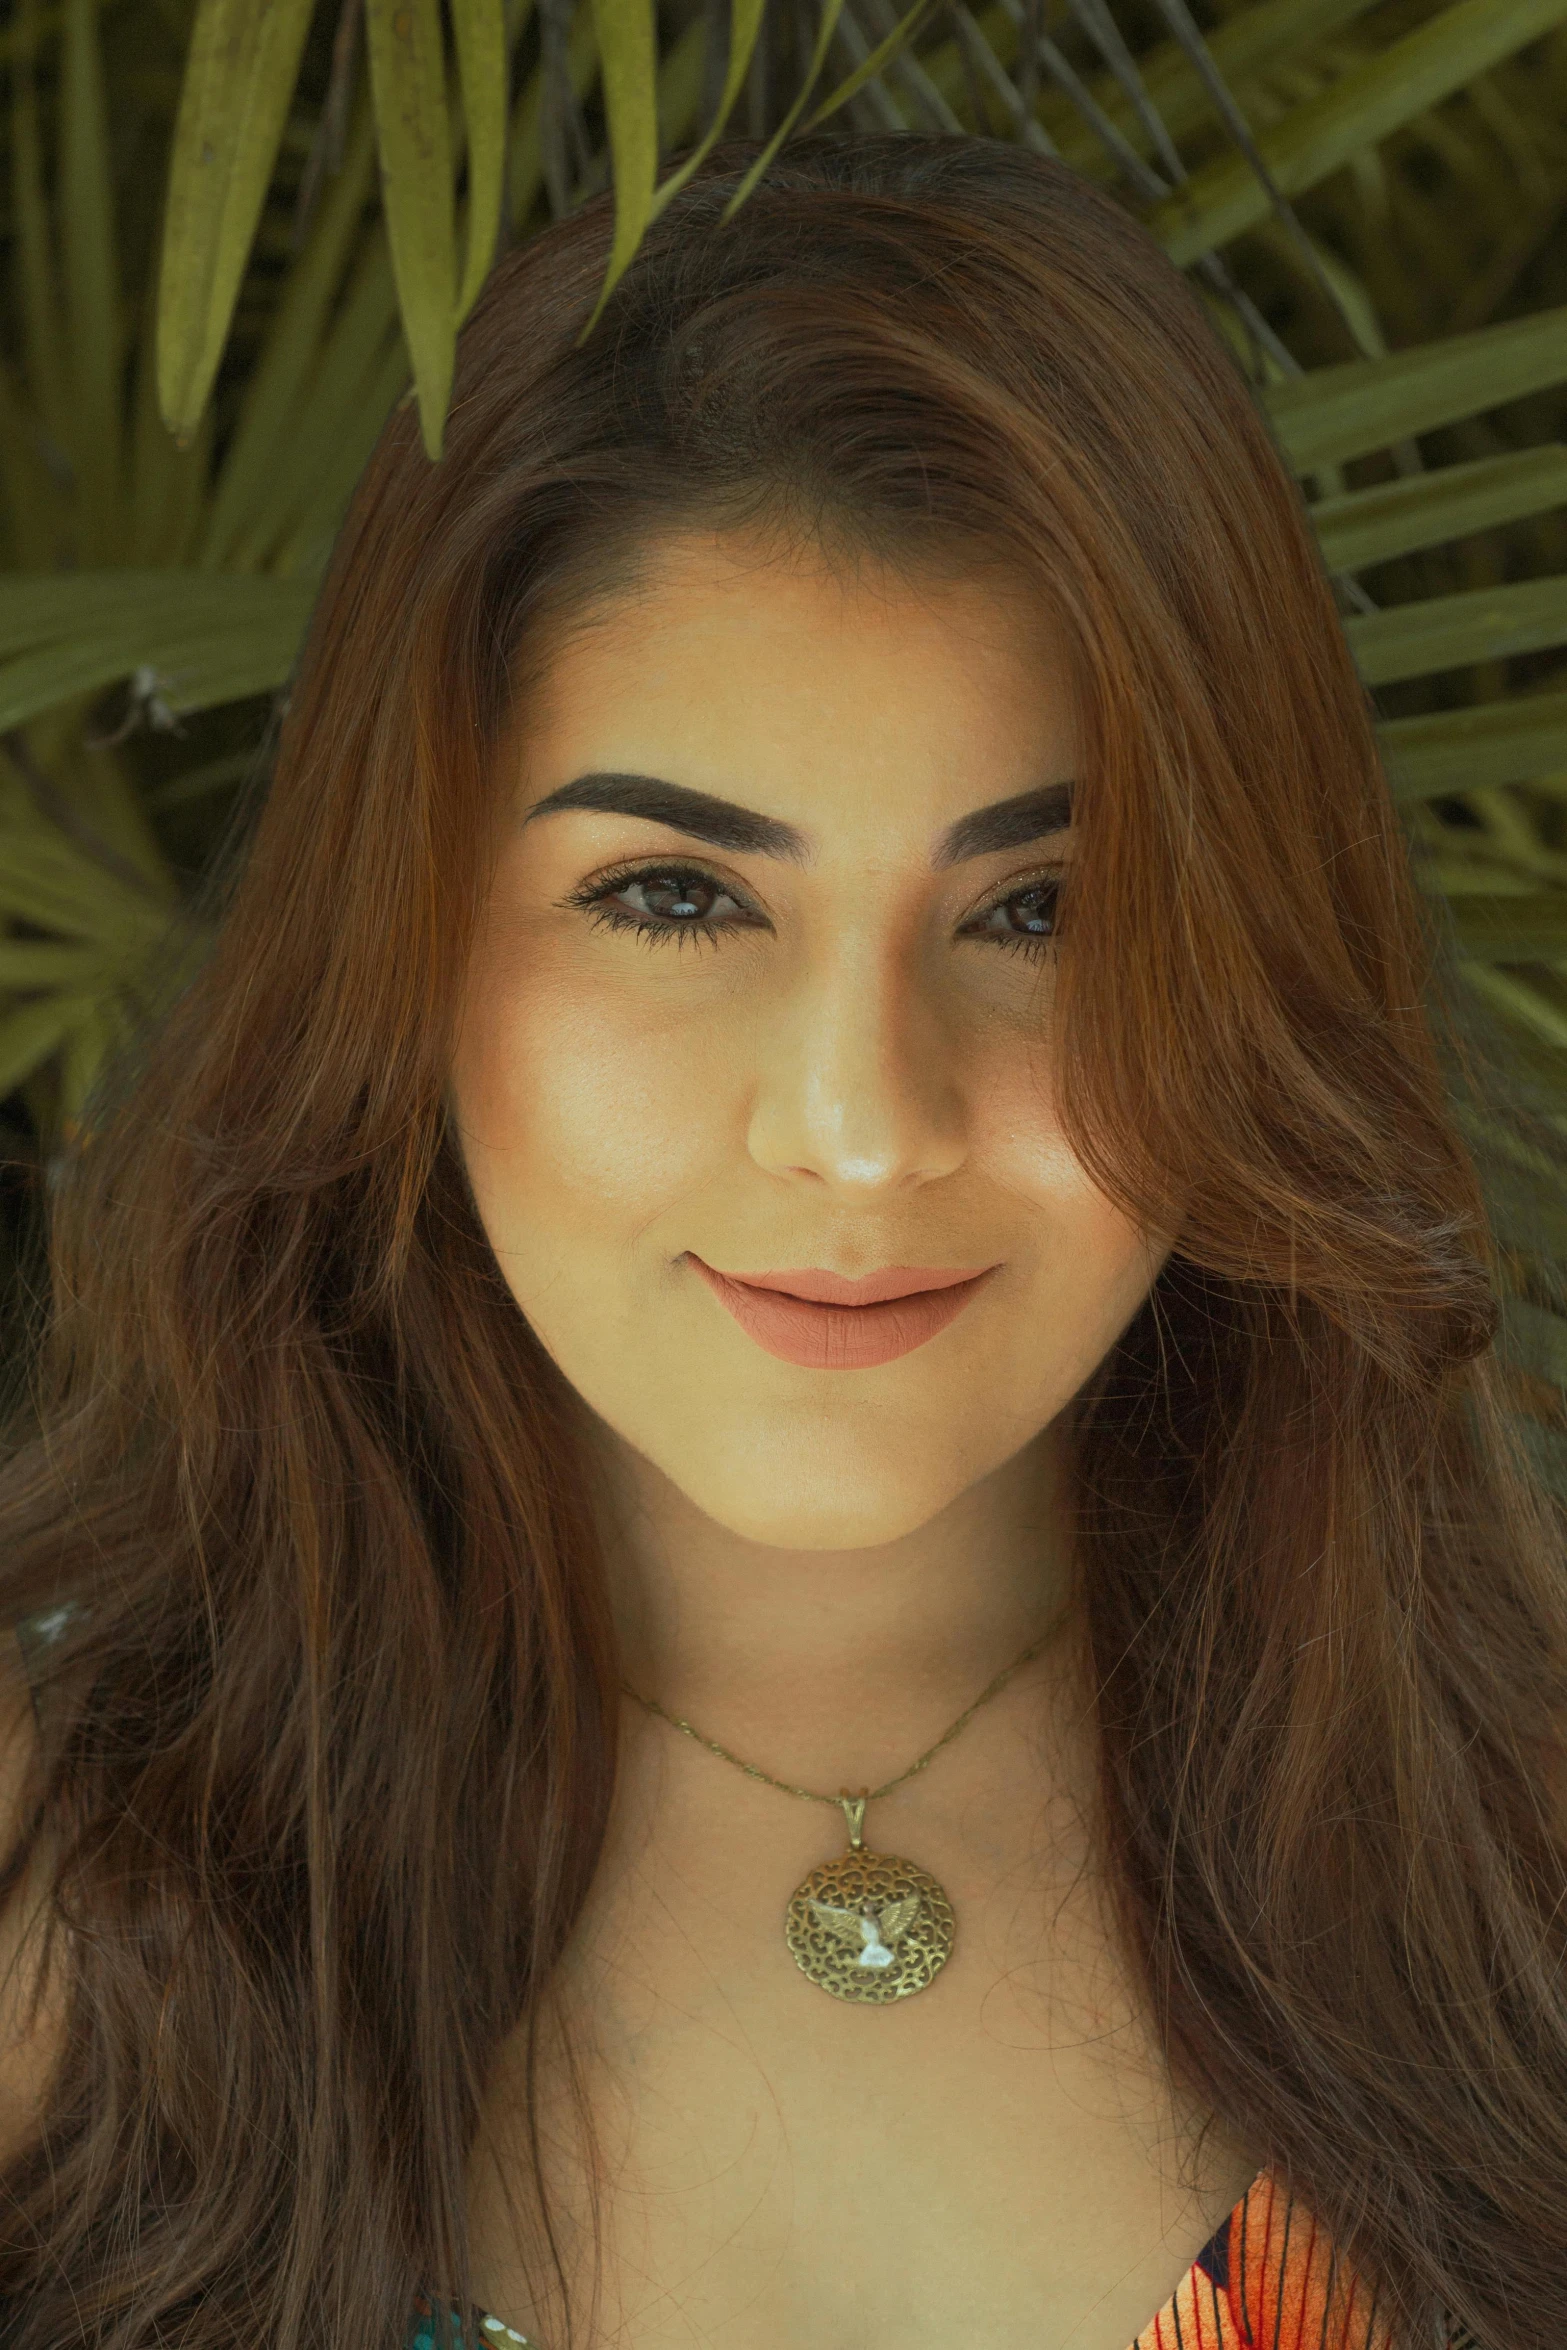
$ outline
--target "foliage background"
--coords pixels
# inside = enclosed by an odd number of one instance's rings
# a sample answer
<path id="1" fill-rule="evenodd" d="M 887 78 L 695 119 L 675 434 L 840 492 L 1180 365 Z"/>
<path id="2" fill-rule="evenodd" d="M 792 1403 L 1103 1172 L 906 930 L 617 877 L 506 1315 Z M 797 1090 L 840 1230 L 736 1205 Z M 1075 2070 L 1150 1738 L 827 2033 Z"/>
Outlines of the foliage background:
<path id="1" fill-rule="evenodd" d="M 1016 0 L 921 0 L 901 21 L 892 0 L 19 0 L 0 20 L 0 1361 L 20 1375 L 51 1168 L 91 1131 L 94 1080 L 204 951 L 213 886 L 256 804 L 293 652 L 347 496 L 394 401 L 416 396 L 429 449 L 438 450 L 453 335 L 493 256 L 612 183 L 620 268 L 658 195 L 705 135 L 896 127 L 1025 140 L 1113 188 L 1189 272 L 1255 383 L 1308 498 L 1377 718 L 1418 881 L 1437 901 L 1463 997 L 1524 1111 L 1508 1119 L 1462 1104 L 1504 1255 L 1503 1349 L 1528 1446 L 1567 1498 L 1567 510 L 1567 0 Z"/>

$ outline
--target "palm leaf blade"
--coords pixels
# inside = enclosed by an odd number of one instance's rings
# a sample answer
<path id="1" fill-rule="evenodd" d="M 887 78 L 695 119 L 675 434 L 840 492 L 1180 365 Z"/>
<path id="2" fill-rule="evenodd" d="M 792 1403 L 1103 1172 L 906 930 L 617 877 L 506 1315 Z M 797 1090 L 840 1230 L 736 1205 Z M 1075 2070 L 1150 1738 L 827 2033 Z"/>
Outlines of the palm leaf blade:
<path id="1" fill-rule="evenodd" d="M 61 931 L 69 938 L 88 940 L 102 962 L 124 961 L 167 933 L 171 910 L 146 891 L 133 891 L 115 874 L 90 860 L 65 836 L 37 821 L 28 826 L 12 824 L 0 829 L 0 911 Z"/>
<path id="2" fill-rule="evenodd" d="M 542 141 L 544 82 L 542 68 L 536 64 L 519 94 L 508 135 L 508 207 L 511 229 L 519 232 L 529 216 L 543 180 Z M 578 101 L 586 97 L 599 76 L 600 62 L 596 21 L 592 7 L 578 6 L 571 19 L 566 41 L 566 69 L 571 88 Z"/>
<path id="3" fill-rule="evenodd" d="M 275 466 L 269 496 L 257 501 L 251 529 L 232 551 L 236 568 L 247 571 L 269 563 L 329 480 L 339 481 L 345 498 L 353 477 L 342 478 L 342 455 L 360 446 L 363 425 L 373 416 L 377 432 L 390 406 L 390 398 L 375 406 L 375 386 L 394 343 L 400 392 L 406 379 L 406 352 L 398 330 L 396 295 L 385 234 L 378 225 L 362 256 L 321 351 L 312 378 L 290 421 L 286 464 Z"/>
<path id="4" fill-rule="evenodd" d="M 9 1092 L 58 1050 L 73 1024 L 87 1016 L 94 1000 L 90 995 L 61 994 L 25 1003 L 0 1016 L 0 1092 Z"/>
<path id="5" fill-rule="evenodd" d="M 868 82 L 881 73 L 904 46 L 928 11 L 932 0 L 914 0 L 914 5 L 809 117 L 802 127 L 802 132 L 812 131 L 850 99 Z"/>
<path id="6" fill-rule="evenodd" d="M 1504 1359 L 1552 1385 L 1567 1389 L 1567 1319 L 1522 1299 L 1505 1295 L 1500 1301 L 1501 1317 L 1497 1349 Z"/>
<path id="7" fill-rule="evenodd" d="M 1506 786 L 1567 769 L 1567 691 L 1511 698 L 1387 721 L 1378 728 L 1378 740 L 1396 801 L 1407 804 L 1473 788 Z"/>
<path id="8" fill-rule="evenodd" d="M 1503 964 L 1567 960 L 1567 891 L 1557 891 L 1461 895 L 1445 900 L 1460 955 L 1469 961 Z"/>
<path id="9" fill-rule="evenodd" d="M 313 573 L 326 561 L 341 513 L 395 402 L 404 395 L 408 382 L 408 360 L 404 341 L 399 335 L 382 355 L 366 386 L 359 390 L 350 407 L 347 422 L 331 448 L 329 463 L 315 484 L 308 505 L 277 552 L 273 563 L 278 574 Z"/>
<path id="10" fill-rule="evenodd" d="M 280 456 L 292 444 L 297 411 L 320 347 L 324 322 L 357 233 L 375 173 L 375 125 L 368 103 L 358 109 L 340 173 L 317 214 L 306 243 L 288 278 L 271 320 L 212 499 L 202 550 L 202 564 L 215 570 L 229 565 L 236 544 L 274 499 Z"/>
<path id="11" fill-rule="evenodd" d="M 119 492 L 121 335 L 106 108 L 94 0 L 70 0 L 66 15 L 62 126 L 62 215 L 64 276 L 72 362 L 73 454 L 81 485 L 80 511 L 89 545 L 98 557 L 114 550 Z"/>
<path id="12" fill-rule="evenodd" d="M 580 339 L 591 333 L 611 292 L 634 256 L 653 211 L 658 152 L 656 27 L 653 0 L 591 0 L 599 57 L 614 190 L 614 232 L 604 283 Z"/>
<path id="13" fill-rule="evenodd" d="M 58 440 L 69 440 L 72 434 L 65 393 L 66 367 L 57 308 L 50 231 L 43 190 L 43 169 L 32 51 L 37 39 L 37 0 L 23 7 L 17 31 L 18 49 L 12 60 L 12 198 L 27 377 L 44 421 Z"/>
<path id="14" fill-rule="evenodd" d="M 1261 397 L 1288 462 L 1299 476 L 1336 465 L 1567 380 L 1567 306 L 1563 306 L 1396 352 L 1383 359 L 1350 360 L 1268 387 Z"/>
<path id="15" fill-rule="evenodd" d="M 311 0 L 201 0 L 191 42 L 173 141 L 158 303 L 158 378 L 161 413 L 181 441 L 192 435 L 214 380 L 280 139 L 311 13 Z"/>
<path id="16" fill-rule="evenodd" d="M 793 131 L 828 53 L 843 0 L 825 0 L 814 49 L 796 97 L 770 138 L 753 161 L 729 201 L 721 218 L 727 221 L 739 210 L 769 166 L 778 150 Z"/>
<path id="17" fill-rule="evenodd" d="M 172 711 L 192 711 L 278 687 L 288 676 L 315 594 L 314 580 L 214 576 L 196 572 L 124 571 L 35 580 L 0 579 L 0 732 L 64 701 L 145 669 L 157 680 L 162 698 Z"/>
<path id="18" fill-rule="evenodd" d="M 457 315 L 466 316 L 489 271 L 500 222 L 507 126 L 507 61 L 505 29 L 500 0 L 450 0 L 468 147 L 468 195 L 467 240 Z"/>
<path id="19" fill-rule="evenodd" d="M 54 941 L 0 938 L 0 992 L 13 993 L 81 988 L 97 975 L 99 958 L 91 947 Z"/>
<path id="20" fill-rule="evenodd" d="M 1437 19 L 1389 45 L 1379 56 L 1259 135 L 1257 144 L 1272 178 L 1285 196 L 1312 188 L 1359 152 L 1410 121 L 1567 18 L 1567 0 L 1458 0 Z M 1201 168 L 1154 209 L 1147 223 L 1174 261 L 1183 267 L 1263 219 L 1270 208 L 1270 195 L 1243 155 L 1226 155 Z"/>
<path id="21" fill-rule="evenodd" d="M 649 211 L 654 218 L 697 169 L 721 133 L 748 71 L 764 16 L 765 0 L 731 0 L 730 39 L 725 79 L 710 128 L 684 163 L 659 186 Z M 706 29 L 698 22 L 691 29 L 698 32 Z"/>
<path id="22" fill-rule="evenodd" d="M 425 449 L 433 461 L 439 456 L 454 363 L 456 320 L 456 247 L 451 142 L 438 0 L 367 0 L 365 13 L 382 172 L 383 206 L 401 312 L 416 388 Z"/>
<path id="23" fill-rule="evenodd" d="M 1557 443 L 1468 462 L 1319 501 L 1311 509 L 1312 522 L 1329 571 L 1355 572 L 1413 550 L 1501 525 L 1567 503 L 1567 445 Z"/>
<path id="24" fill-rule="evenodd" d="M 1376 6 L 1376 0 L 1258 0 L 1216 25 L 1206 37 L 1209 56 L 1231 86 L 1307 51 Z M 1178 142 L 1212 119 L 1212 101 L 1180 44 L 1167 39 L 1139 60 L 1139 71 L 1149 100 L 1171 140 Z M 1084 172 L 1104 174 L 1106 161 L 1102 137 L 1071 100 L 1052 92 L 1042 100 L 1039 117 L 1067 162 Z M 1129 97 L 1111 73 L 1093 80 L 1089 94 L 1115 131 L 1146 156 L 1154 145 Z"/>
<path id="25" fill-rule="evenodd" d="M 1567 643 L 1567 573 L 1408 603 L 1372 614 L 1349 617 L 1343 625 L 1363 680 L 1371 686 Z"/>

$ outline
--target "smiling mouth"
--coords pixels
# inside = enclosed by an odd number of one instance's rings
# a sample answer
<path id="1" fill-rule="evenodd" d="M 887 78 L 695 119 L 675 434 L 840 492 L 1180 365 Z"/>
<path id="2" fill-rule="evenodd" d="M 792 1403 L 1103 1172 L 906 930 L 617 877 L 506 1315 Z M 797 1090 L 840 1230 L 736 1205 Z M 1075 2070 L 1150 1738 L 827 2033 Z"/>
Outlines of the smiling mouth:
<path id="1" fill-rule="evenodd" d="M 928 1267 L 892 1265 L 858 1277 L 847 1277 L 823 1268 L 799 1268 L 752 1275 L 731 1272 L 723 1276 L 748 1288 L 782 1292 L 811 1303 L 857 1308 L 956 1286 L 992 1269 L 988 1266 Z"/>
<path id="2" fill-rule="evenodd" d="M 927 1276 L 940 1284 L 860 1304 L 815 1301 L 779 1287 L 759 1285 L 718 1271 L 688 1251 L 686 1260 L 754 1343 L 776 1358 L 809 1368 L 832 1370 L 864 1369 L 890 1362 L 923 1346 L 954 1322 L 998 1267 L 992 1265 L 970 1275 L 932 1268 Z M 769 1276 L 774 1284 L 787 1276 Z"/>

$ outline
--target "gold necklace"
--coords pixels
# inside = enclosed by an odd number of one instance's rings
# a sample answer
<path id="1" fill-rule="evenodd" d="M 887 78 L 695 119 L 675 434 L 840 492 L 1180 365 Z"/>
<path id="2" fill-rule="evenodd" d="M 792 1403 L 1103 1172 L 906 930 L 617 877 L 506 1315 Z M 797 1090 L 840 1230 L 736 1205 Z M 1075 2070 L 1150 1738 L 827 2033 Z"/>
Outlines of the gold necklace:
<path id="1" fill-rule="evenodd" d="M 881 2004 L 918 1993 L 934 1980 L 952 1952 L 956 1922 L 949 1898 L 934 1876 L 902 1857 L 876 1852 L 863 1843 L 863 1821 L 867 1803 L 886 1795 L 925 1767 L 1022 1666 L 1043 1650 L 1065 1617 L 1064 1607 L 1044 1633 L 1005 1668 L 927 1751 L 903 1772 L 877 1789 L 827 1795 L 787 1783 L 739 1757 L 623 1682 L 622 1687 L 639 1705 L 748 1775 L 793 1796 L 842 1807 L 850 1841 L 844 1854 L 815 1868 L 792 1894 L 784 1916 L 784 1942 L 802 1974 L 841 2001 Z"/>

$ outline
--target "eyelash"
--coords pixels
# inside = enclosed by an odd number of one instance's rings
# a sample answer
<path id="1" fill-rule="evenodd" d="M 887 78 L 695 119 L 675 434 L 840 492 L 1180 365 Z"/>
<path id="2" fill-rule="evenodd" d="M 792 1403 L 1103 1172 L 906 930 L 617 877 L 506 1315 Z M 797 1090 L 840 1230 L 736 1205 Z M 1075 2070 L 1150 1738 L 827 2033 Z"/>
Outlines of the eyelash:
<path id="1" fill-rule="evenodd" d="M 586 912 L 595 926 L 637 934 L 650 947 L 673 938 L 682 945 L 688 936 L 716 941 L 725 929 L 749 925 L 719 924 L 707 918 L 682 922 L 637 913 L 610 903 L 615 893 L 633 883 L 657 880 L 681 884 L 696 881 L 740 906 L 742 902 L 727 885 L 698 865 L 661 863 L 626 866 L 583 886 L 560 901 L 564 906 Z M 1053 926 L 1061 888 L 1059 867 L 1009 887 L 969 919 L 979 922 L 1013 899 L 1048 890 L 1050 918 Z M 990 935 L 988 942 L 1039 960 L 1056 942 L 1053 928 L 1049 935 Z"/>

